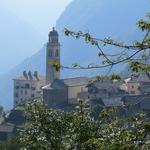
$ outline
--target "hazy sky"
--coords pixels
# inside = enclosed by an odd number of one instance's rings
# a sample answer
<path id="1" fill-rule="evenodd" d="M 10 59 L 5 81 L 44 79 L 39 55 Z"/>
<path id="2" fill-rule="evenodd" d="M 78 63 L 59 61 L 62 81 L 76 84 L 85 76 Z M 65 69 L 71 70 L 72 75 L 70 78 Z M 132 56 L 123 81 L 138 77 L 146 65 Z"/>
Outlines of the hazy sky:
<path id="1" fill-rule="evenodd" d="M 2 5 L 10 10 L 20 18 L 25 21 L 32 25 L 35 29 L 45 36 L 46 35 L 47 37 L 47 34 L 50 28 L 55 25 L 56 21 L 65 8 L 72 0 L 0 0 L 0 5 Z"/>

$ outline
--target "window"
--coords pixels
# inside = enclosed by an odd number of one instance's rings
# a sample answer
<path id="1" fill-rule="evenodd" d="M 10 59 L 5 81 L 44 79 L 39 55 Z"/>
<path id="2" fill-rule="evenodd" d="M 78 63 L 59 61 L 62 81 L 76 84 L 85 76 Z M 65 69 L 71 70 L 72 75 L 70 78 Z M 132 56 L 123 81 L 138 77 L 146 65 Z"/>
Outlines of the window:
<path id="1" fill-rule="evenodd" d="M 21 93 L 22 96 L 23 92 L 22 89 L 20 93 Z"/>
<path id="2" fill-rule="evenodd" d="M 19 86 L 16 86 L 16 89 L 19 89 Z"/>
<path id="3" fill-rule="evenodd" d="M 16 93 L 15 96 L 17 99 L 19 97 L 18 93 Z"/>
<path id="4" fill-rule="evenodd" d="M 81 92 L 83 92 L 83 87 L 81 87 Z"/>
<path id="5" fill-rule="evenodd" d="M 36 90 L 36 87 L 31 87 L 32 90 Z"/>
<path id="6" fill-rule="evenodd" d="M 133 84 L 132 87 L 133 88 L 134 88 Z"/>
<path id="7" fill-rule="evenodd" d="M 25 88 L 29 89 L 30 87 L 30 85 L 29 84 L 25 84 Z"/>
<path id="8" fill-rule="evenodd" d="M 27 95 L 27 91 L 25 89 L 25 95 Z"/>
<path id="9" fill-rule="evenodd" d="M 56 36 L 54 39 L 54 36 L 51 40 L 52 43 L 57 43 L 58 42 L 58 38 Z"/>
<path id="10" fill-rule="evenodd" d="M 57 49 L 55 53 L 55 56 L 58 57 L 59 55 L 59 50 Z"/>
<path id="11" fill-rule="evenodd" d="M 131 94 L 135 94 L 135 91 L 131 91 Z"/>
<path id="12" fill-rule="evenodd" d="M 18 101 L 15 101 L 16 106 L 18 103 Z"/>
<path id="13" fill-rule="evenodd" d="M 52 57 L 53 56 L 52 51 L 49 51 L 49 57 Z"/>
<path id="14" fill-rule="evenodd" d="M 31 96 L 33 99 L 35 97 L 33 93 Z"/>

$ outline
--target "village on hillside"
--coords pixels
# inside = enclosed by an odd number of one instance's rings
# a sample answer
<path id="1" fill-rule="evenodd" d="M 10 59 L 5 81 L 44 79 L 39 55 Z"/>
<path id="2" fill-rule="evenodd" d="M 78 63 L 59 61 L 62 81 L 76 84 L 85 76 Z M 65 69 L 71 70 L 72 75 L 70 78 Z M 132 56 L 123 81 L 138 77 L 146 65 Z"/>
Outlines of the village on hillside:
<path id="1" fill-rule="evenodd" d="M 0 140 L 5 140 L 12 136 L 13 134 L 17 132 L 17 127 L 21 125 L 21 123 L 25 121 L 21 113 L 20 106 L 27 102 L 34 101 L 35 99 L 39 99 L 44 102 L 45 107 L 50 108 L 56 108 L 61 109 L 66 111 L 70 111 L 77 104 L 79 99 L 81 99 L 89 102 L 91 110 L 92 110 L 98 107 L 98 112 L 104 108 L 113 106 L 117 108 L 117 115 L 120 117 L 124 117 L 133 116 L 138 113 L 145 112 L 150 112 L 150 78 L 146 74 L 142 74 L 138 76 L 130 76 L 126 78 L 114 79 L 109 78 L 105 77 L 99 80 L 95 78 L 85 77 L 79 77 L 62 79 L 60 78 L 61 70 L 56 70 L 53 66 L 52 62 L 57 61 L 55 62 L 61 63 L 61 52 L 59 40 L 59 34 L 54 28 L 50 31 L 47 45 L 46 56 L 46 76 L 44 77 L 39 74 L 37 70 L 23 70 L 21 75 L 13 79 L 14 83 L 14 106 L 12 110 L 7 114 L 0 114 L 2 118 L 0 122 Z"/>

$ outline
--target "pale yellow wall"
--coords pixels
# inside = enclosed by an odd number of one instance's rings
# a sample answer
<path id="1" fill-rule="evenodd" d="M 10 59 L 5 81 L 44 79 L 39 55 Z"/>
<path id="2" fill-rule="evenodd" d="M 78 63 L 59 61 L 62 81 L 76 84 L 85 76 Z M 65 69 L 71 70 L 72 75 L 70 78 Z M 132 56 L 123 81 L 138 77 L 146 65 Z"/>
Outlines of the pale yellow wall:
<path id="1" fill-rule="evenodd" d="M 89 91 L 88 90 L 88 88 L 84 85 L 80 86 L 73 86 L 68 88 L 68 99 L 70 100 L 69 103 L 75 103 L 77 102 L 73 102 L 72 99 L 77 99 L 77 97 L 78 93 L 83 92 Z"/>
<path id="2" fill-rule="evenodd" d="M 139 89 L 140 85 L 139 83 L 131 83 L 133 82 L 129 83 L 131 82 L 127 83 L 127 86 L 129 94 L 134 95 L 140 95 L 141 93 Z"/>

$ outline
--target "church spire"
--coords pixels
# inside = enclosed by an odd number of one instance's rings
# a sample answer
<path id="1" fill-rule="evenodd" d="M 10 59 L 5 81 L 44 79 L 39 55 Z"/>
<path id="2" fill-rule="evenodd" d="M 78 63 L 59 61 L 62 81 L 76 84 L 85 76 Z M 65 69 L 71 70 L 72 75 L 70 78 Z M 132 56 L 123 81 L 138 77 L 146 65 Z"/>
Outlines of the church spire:
<path id="1" fill-rule="evenodd" d="M 49 43 L 57 43 L 58 41 L 58 37 L 59 37 L 58 33 L 53 26 L 52 31 L 49 32 Z"/>
<path id="2" fill-rule="evenodd" d="M 60 48 L 59 37 L 58 33 L 55 29 L 53 26 L 52 31 L 49 32 L 49 40 L 47 44 L 46 60 L 46 80 L 47 84 L 49 84 L 53 82 L 55 80 L 60 78 L 60 71 L 56 71 L 54 67 L 53 66 L 53 62 L 61 63 L 60 62 Z"/>

